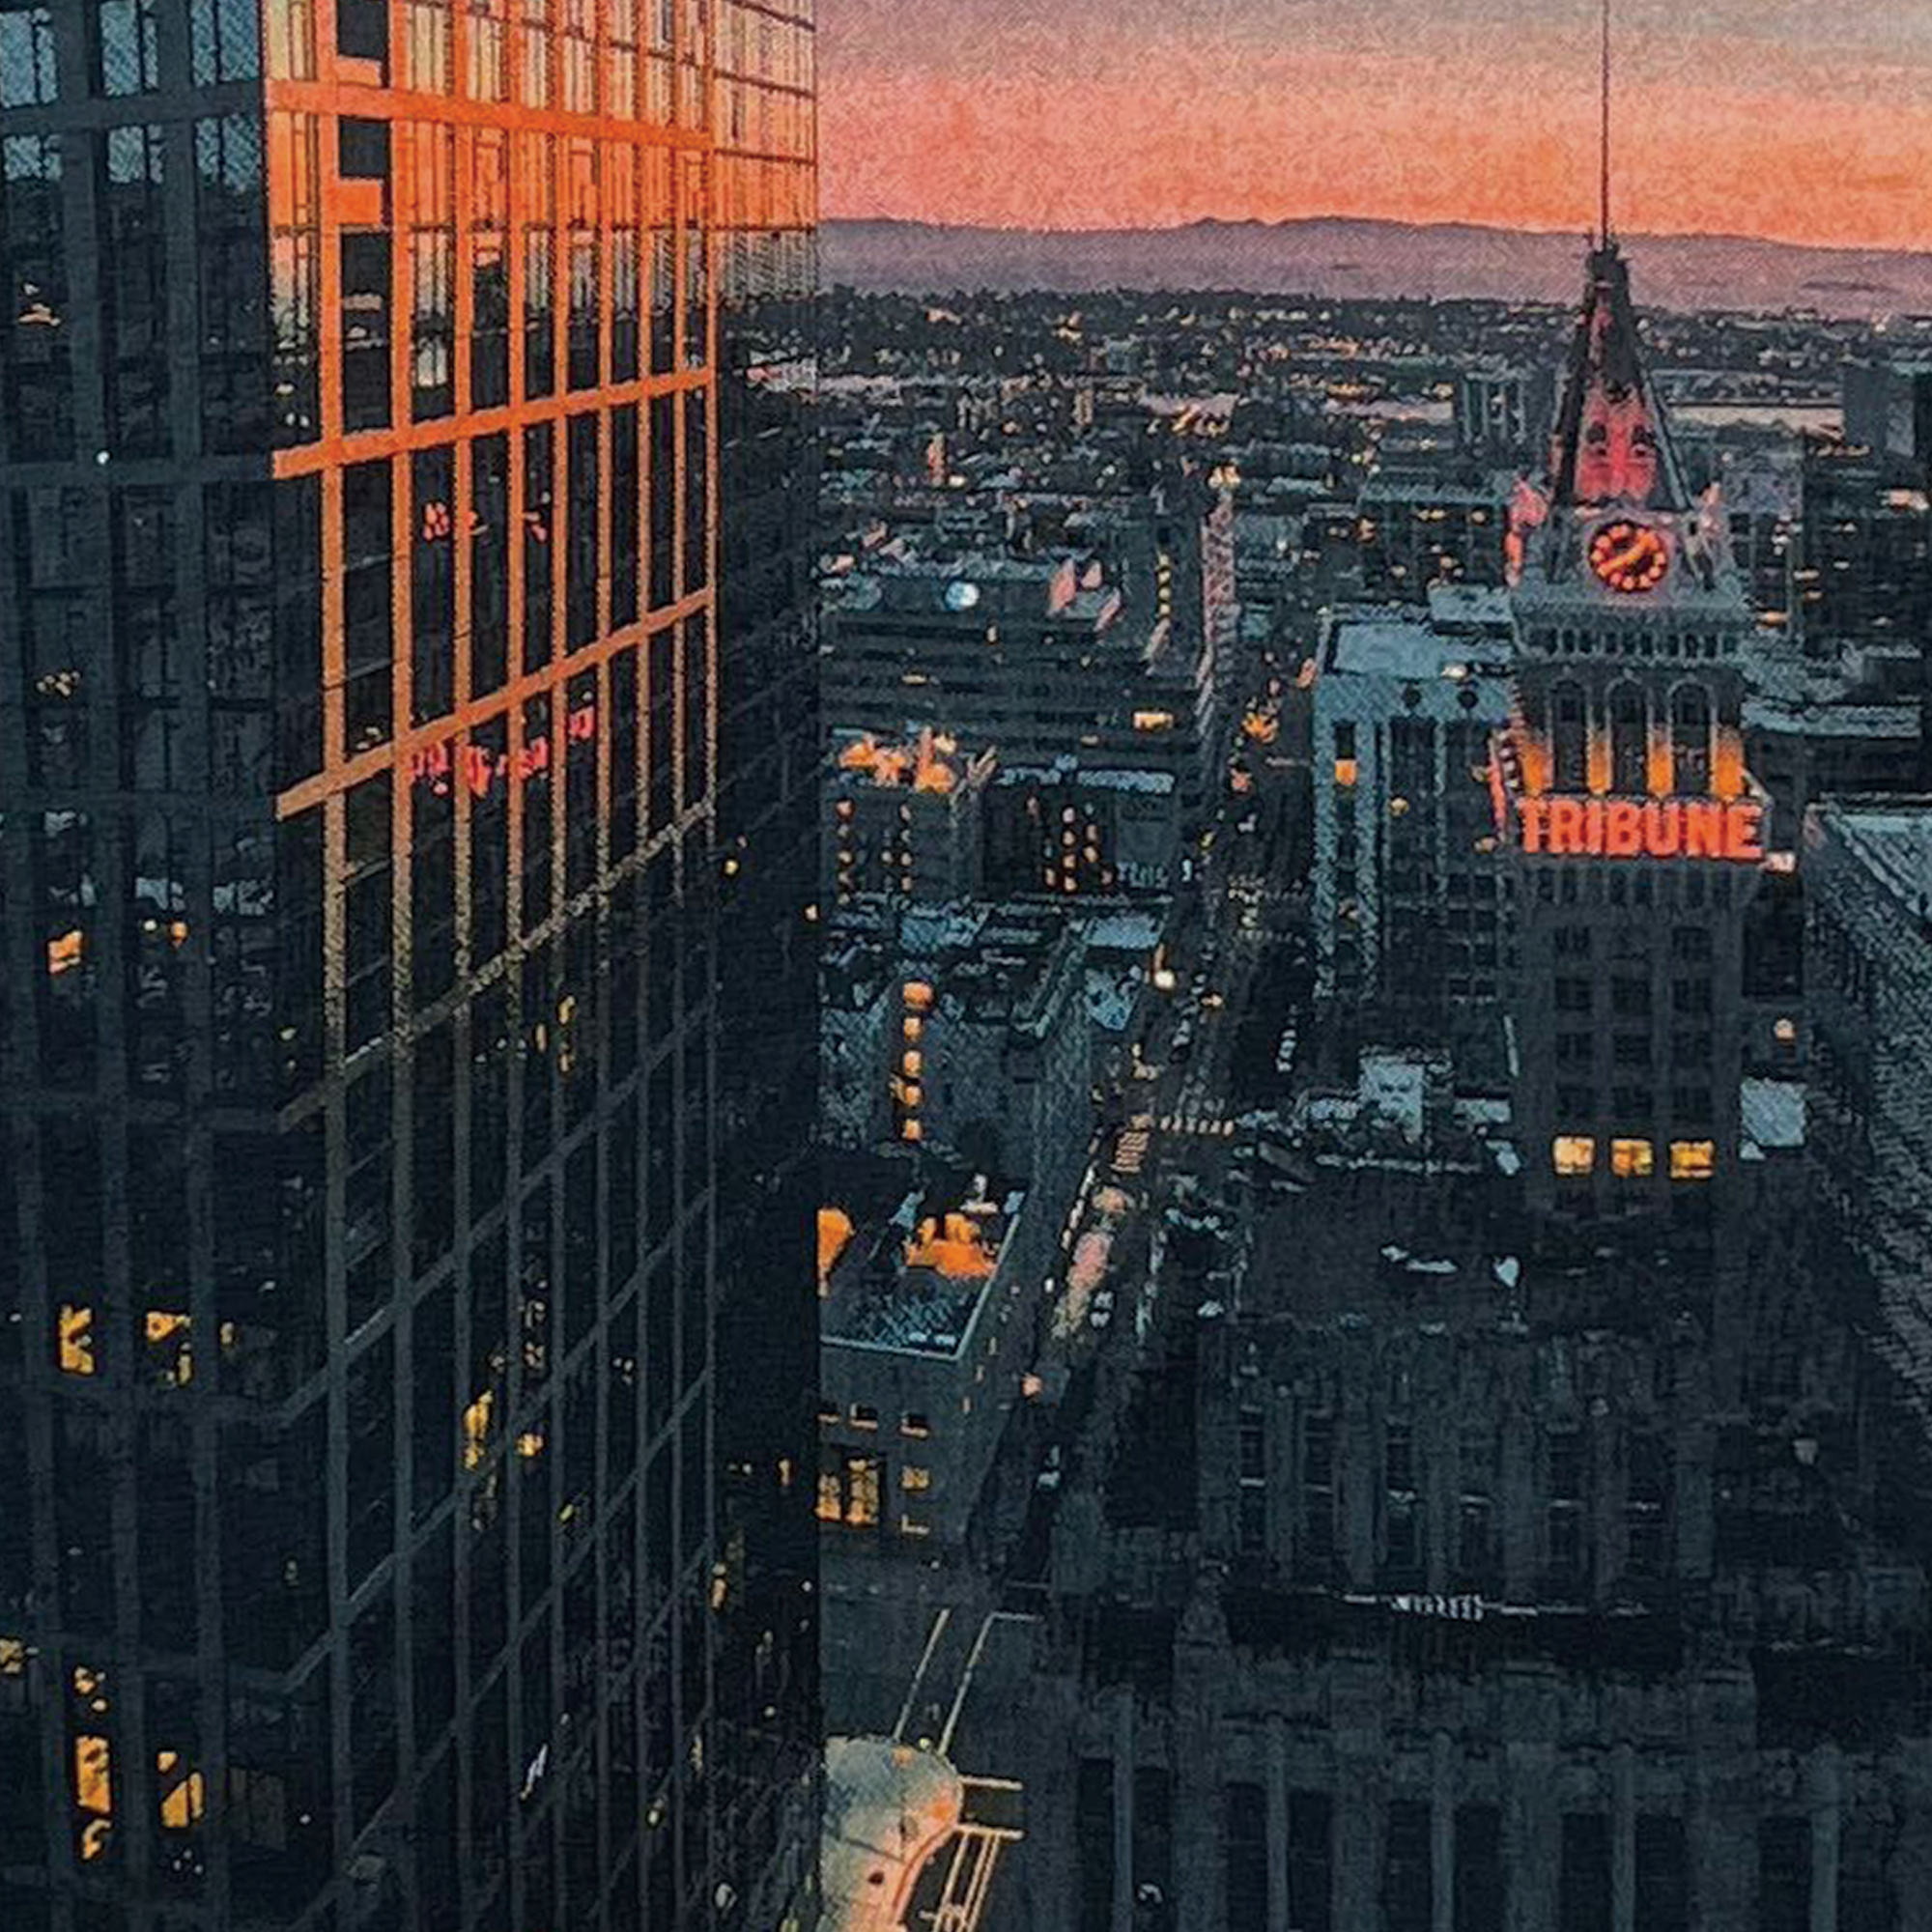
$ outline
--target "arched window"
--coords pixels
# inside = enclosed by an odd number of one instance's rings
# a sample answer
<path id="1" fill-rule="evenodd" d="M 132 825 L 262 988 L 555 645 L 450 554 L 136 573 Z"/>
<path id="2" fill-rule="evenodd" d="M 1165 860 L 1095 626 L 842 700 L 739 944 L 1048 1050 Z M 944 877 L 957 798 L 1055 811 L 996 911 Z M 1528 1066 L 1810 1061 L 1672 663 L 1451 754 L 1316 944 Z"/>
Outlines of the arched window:
<path id="1" fill-rule="evenodd" d="M 1711 706 L 1703 686 L 1689 683 L 1678 686 L 1672 696 L 1673 790 L 1684 797 L 1709 793 L 1712 771 L 1711 739 Z"/>
<path id="2" fill-rule="evenodd" d="M 1627 680 L 1613 687 L 1609 700 L 1611 750 L 1611 790 L 1621 796 L 1639 796 L 1647 790 L 1647 707 L 1643 691 L 1635 684 Z"/>
<path id="3" fill-rule="evenodd" d="M 1558 685 L 1552 694 L 1552 746 L 1555 788 L 1577 792 L 1588 787 L 1588 706 L 1586 695 L 1579 685 L 1567 681 Z"/>

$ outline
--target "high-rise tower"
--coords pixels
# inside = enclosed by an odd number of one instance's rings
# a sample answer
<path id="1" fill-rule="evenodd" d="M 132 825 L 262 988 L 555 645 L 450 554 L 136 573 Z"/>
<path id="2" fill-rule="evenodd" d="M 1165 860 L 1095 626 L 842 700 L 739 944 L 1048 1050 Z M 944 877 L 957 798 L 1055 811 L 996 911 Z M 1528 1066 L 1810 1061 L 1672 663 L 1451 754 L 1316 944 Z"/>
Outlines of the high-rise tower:
<path id="1" fill-rule="evenodd" d="M 719 1926 L 745 1932 L 810 1924 L 814 1908 L 821 1728 L 818 1692 L 817 1355 L 817 920 L 820 751 L 815 521 L 816 188 L 812 0 L 724 0 L 718 14 L 717 107 L 720 463 L 718 842 L 719 1356 L 718 1447 L 723 1487 L 718 1665 Z"/>
<path id="2" fill-rule="evenodd" d="M 1493 779 L 1499 834 L 1510 850 L 1516 907 L 1516 1119 L 1536 1204 L 1585 1216 L 1669 1206 L 1694 1217 L 1738 1155 L 1739 1007 L 1745 910 L 1767 849 L 1766 801 L 1743 765 L 1741 652 L 1751 622 L 1717 500 L 1689 496 L 1643 360 L 1625 260 L 1607 235 L 1592 252 L 1545 488 L 1520 491 L 1510 535 L 1518 668 L 1512 724 L 1498 741 Z"/>
<path id="3" fill-rule="evenodd" d="M 657 1928 L 701 1922 L 721 1894 L 718 1482 L 716 847 L 719 774 L 716 18 L 696 0 L 5 0 L 0 19 L 0 1466 L 22 1471 L 0 1543 L 0 1923 L 14 1927 Z"/>

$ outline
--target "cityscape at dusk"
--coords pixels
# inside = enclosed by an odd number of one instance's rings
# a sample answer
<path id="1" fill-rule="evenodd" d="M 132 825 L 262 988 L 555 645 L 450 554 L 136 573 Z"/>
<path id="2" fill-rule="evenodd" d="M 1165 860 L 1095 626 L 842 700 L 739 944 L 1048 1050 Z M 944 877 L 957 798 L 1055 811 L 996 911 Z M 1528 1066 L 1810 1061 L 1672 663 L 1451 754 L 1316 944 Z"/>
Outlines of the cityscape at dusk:
<path id="1" fill-rule="evenodd" d="M 1932 42 L 1913 8 L 1651 0 L 0 0 L 0 1932 L 1923 1932 L 1932 1918 Z"/>

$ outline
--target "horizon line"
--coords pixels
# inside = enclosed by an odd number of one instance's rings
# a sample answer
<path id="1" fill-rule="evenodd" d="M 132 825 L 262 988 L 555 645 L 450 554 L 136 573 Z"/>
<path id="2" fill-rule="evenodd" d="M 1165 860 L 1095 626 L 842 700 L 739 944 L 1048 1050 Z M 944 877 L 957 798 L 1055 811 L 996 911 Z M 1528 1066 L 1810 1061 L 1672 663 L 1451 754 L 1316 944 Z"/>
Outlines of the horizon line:
<path id="1" fill-rule="evenodd" d="M 1288 228 L 1330 224 L 1474 233 L 1538 239 L 1591 240 L 1594 231 L 1587 221 L 1571 226 L 1508 225 L 1466 218 L 1419 219 L 1396 215 L 1325 213 L 1274 217 L 1203 214 L 1175 221 L 1044 225 L 996 221 L 952 220 L 910 214 L 820 211 L 819 225 L 865 223 L 923 228 L 945 232 L 1052 237 L 1177 235 L 1201 227 Z M 1619 242 L 1720 242 L 1805 252 L 1932 260 L 1932 238 L 1917 244 L 1810 241 L 1737 230 L 1651 228 L 1620 231 Z"/>

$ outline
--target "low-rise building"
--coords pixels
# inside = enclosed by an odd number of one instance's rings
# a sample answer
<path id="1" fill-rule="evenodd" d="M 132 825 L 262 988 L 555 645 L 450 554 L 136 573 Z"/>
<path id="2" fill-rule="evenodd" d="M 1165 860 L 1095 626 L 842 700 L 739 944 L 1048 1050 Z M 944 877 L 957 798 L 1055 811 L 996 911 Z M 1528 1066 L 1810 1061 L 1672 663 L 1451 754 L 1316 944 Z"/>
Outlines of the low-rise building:
<path id="1" fill-rule="evenodd" d="M 1070 1188 L 1084 1159 L 1092 1120 L 1092 1047 L 1085 1008 L 1083 929 L 1049 912 L 966 903 L 887 916 L 868 924 L 840 921 L 827 937 L 824 963 L 822 1101 L 825 1133 L 833 1145 L 862 1151 L 895 1145 L 919 1148 L 1023 1179 L 1028 1186 L 1055 1198 Z"/>
<path id="2" fill-rule="evenodd" d="M 1054 1216 L 1036 1208 L 1030 1193 L 909 1155 L 840 1163 L 838 1193 L 819 1213 L 821 1320 L 819 1519 L 875 1547 L 956 1548 L 963 1539 L 1036 1344 L 1039 1291 L 1052 1252 Z"/>
<path id="3" fill-rule="evenodd" d="M 985 796 L 995 769 L 994 753 L 963 752 L 955 740 L 927 728 L 907 743 L 888 745 L 865 733 L 840 734 L 827 786 L 832 816 L 831 836 L 824 843 L 825 901 L 840 908 L 869 896 L 934 904 L 978 895 L 982 877 Z"/>

